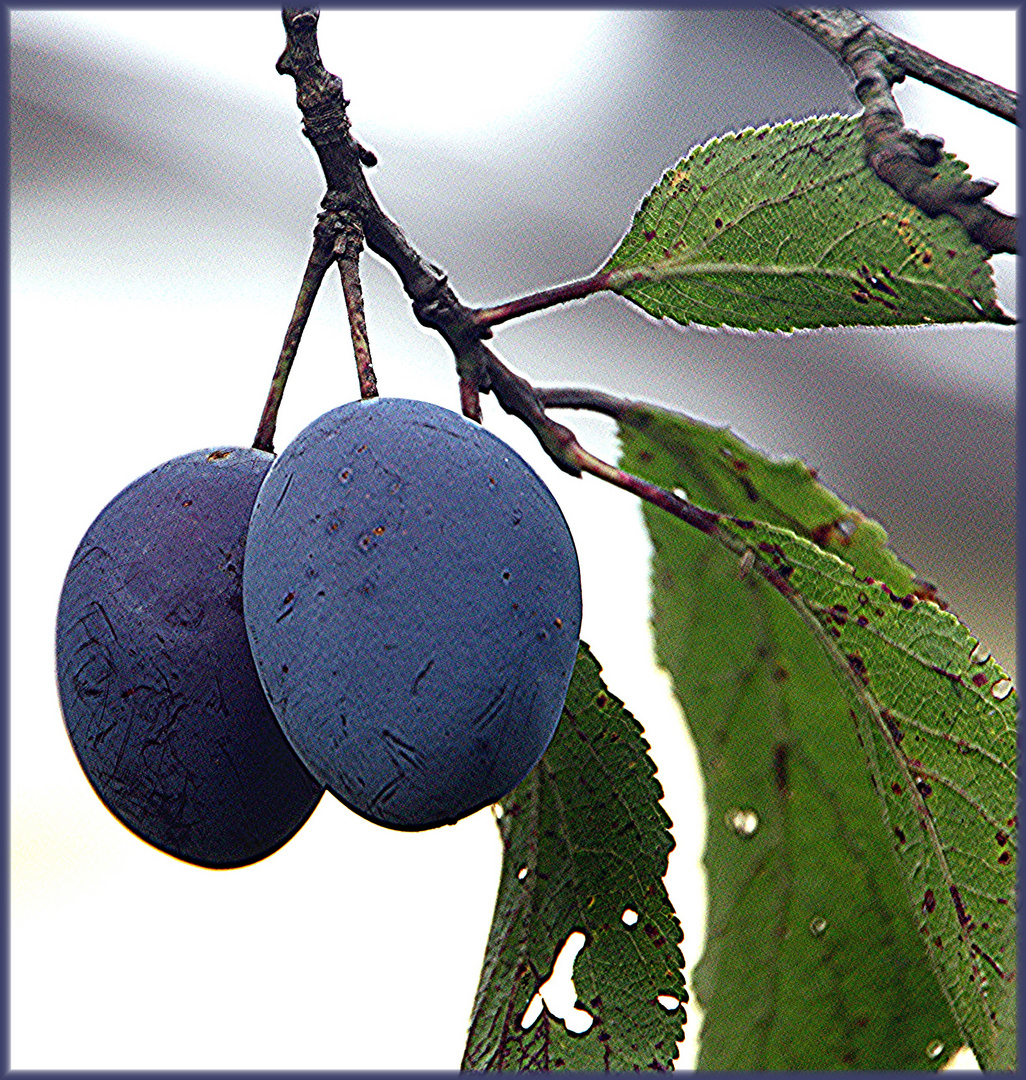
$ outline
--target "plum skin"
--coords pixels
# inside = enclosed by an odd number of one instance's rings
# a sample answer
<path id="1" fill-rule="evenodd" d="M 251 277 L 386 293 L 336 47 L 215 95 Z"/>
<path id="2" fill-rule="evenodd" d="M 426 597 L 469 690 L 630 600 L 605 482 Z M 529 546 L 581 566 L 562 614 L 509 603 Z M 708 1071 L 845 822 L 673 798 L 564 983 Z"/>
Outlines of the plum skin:
<path id="1" fill-rule="evenodd" d="M 539 761 L 558 723 L 576 657 L 581 619 L 580 574 L 574 542 L 557 503 L 530 466 L 496 436 L 451 411 L 417 400 L 381 398 L 335 408 L 310 425 L 282 452 L 269 471 L 253 508 L 243 586 L 244 608 L 252 652 L 267 697 L 292 745 L 314 775 L 347 806 L 376 823 L 397 829 L 419 830 L 453 822 L 507 795 Z"/>
<path id="2" fill-rule="evenodd" d="M 127 828 L 169 855 L 209 868 L 238 867 L 265 857 L 286 842 L 307 819 L 324 791 L 294 754 L 268 707 L 252 662 L 242 614 L 241 584 L 248 514 L 273 456 L 249 449 L 225 447 L 199 451 L 173 459 L 137 479 L 114 498 L 91 525 L 73 558 L 61 592 L 56 634 L 58 687 L 67 730 L 80 764 L 101 800 Z"/>

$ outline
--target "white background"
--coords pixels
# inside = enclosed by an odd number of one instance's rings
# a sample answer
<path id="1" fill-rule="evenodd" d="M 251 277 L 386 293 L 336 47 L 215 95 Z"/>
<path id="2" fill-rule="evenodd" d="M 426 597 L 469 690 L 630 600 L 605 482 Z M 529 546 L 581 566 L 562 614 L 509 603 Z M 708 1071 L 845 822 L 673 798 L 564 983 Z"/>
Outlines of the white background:
<path id="1" fill-rule="evenodd" d="M 17 119 L 12 179 L 12 1067 L 18 1069 L 216 1068 L 458 1068 L 490 918 L 501 853 L 490 811 L 428 834 L 390 833 L 358 818 L 328 796 L 296 837 L 268 860 L 240 871 L 210 872 L 175 861 L 137 840 L 104 809 L 81 774 L 62 727 L 53 676 L 52 630 L 63 573 L 88 523 L 124 485 L 163 460 L 204 446 L 250 443 L 304 262 L 322 181 L 300 132 L 292 82 L 272 70 L 284 42 L 278 12 L 12 12 Z M 329 13 L 321 15 L 322 55 L 344 79 L 356 133 L 382 157 L 370 180 L 425 254 L 443 264 L 465 301 L 487 303 L 590 272 L 610 252 L 641 197 L 692 144 L 728 129 L 799 114 L 793 94 L 808 93 L 804 114 L 852 108 L 839 67 L 765 13 L 671 16 L 645 12 Z M 538 383 L 594 385 L 659 400 L 736 428 L 762 448 L 826 460 L 862 441 L 842 427 L 846 400 L 828 379 L 834 348 L 847 350 L 853 378 L 901 388 L 934 431 L 957 406 L 982 426 L 1014 415 L 1014 352 L 1010 330 L 836 336 L 802 343 L 810 376 L 825 379 L 813 405 L 792 398 L 763 351 L 786 346 L 657 326 L 606 297 L 496 333 L 499 355 Z M 703 917 L 701 784 L 680 716 L 651 654 L 647 630 L 647 544 L 634 500 L 589 478 L 578 482 L 560 475 L 488 398 L 485 421 L 533 462 L 561 502 L 580 549 L 585 603 L 583 635 L 604 665 L 606 681 L 646 726 L 677 841 L 667 881 L 684 927 L 688 968 L 700 956 Z M 366 270 L 370 333 L 381 390 L 459 407 L 445 348 L 412 320 L 390 273 L 369 260 Z M 956 607 L 1010 668 L 1015 660 L 1010 569 L 988 548 L 970 550 L 911 516 L 902 548 L 949 574 Z M 356 394 L 338 289 L 330 280 L 319 301 L 280 415 L 279 447 L 319 413 Z M 882 12 L 880 21 L 945 58 L 1014 88 L 1014 12 Z M 1012 127 L 912 84 L 898 91 L 909 125 L 941 134 L 977 175 L 1002 181 L 993 202 L 1015 211 Z M 872 462 L 880 446 L 823 478 L 877 517 Z M 751 106 L 700 104 L 700 89 L 717 71 L 724 87 L 753 81 Z M 610 460 L 617 451 L 608 423 L 576 414 L 571 421 L 587 447 Z M 995 259 L 1003 304 L 1014 310 L 1013 261 Z M 701 1016 L 692 1005 L 680 1066 L 693 1064 Z M 998 461 L 994 493 L 1014 484 L 1014 457 Z M 674 98 L 682 64 L 693 80 L 694 99 Z M 998 503 L 985 474 L 977 498 Z M 974 467 L 951 452 L 953 474 Z"/>

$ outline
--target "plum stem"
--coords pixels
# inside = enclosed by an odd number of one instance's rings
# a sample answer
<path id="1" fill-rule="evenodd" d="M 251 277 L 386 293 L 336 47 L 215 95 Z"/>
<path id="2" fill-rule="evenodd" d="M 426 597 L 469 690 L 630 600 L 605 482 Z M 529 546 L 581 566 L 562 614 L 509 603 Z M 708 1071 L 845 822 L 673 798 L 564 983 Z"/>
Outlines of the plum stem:
<path id="1" fill-rule="evenodd" d="M 367 400 L 378 396 L 376 379 L 371 359 L 366 323 L 361 279 L 359 269 L 359 260 L 363 247 L 363 235 L 359 221 L 351 213 L 342 215 L 334 245 L 334 250 L 341 277 L 344 296 L 347 309 L 360 389 L 361 399 Z"/>
<path id="2" fill-rule="evenodd" d="M 325 274 L 334 259 L 334 232 L 325 222 L 322 214 L 314 230 L 314 242 L 269 390 L 252 448 L 270 453 L 274 452 L 273 442 L 278 412 L 286 383 L 315 298 Z"/>

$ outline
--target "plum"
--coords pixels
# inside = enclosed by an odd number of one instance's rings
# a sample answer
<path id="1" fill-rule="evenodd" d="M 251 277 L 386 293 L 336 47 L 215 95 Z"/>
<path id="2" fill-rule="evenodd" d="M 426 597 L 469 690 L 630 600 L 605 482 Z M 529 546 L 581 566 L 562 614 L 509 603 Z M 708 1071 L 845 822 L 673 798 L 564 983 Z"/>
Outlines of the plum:
<path id="1" fill-rule="evenodd" d="M 453 822 L 507 795 L 539 761 L 558 723 L 576 657 L 581 616 L 580 574 L 574 541 L 555 499 L 529 465 L 497 437 L 453 412 L 421 401 L 386 398 L 348 403 L 311 423 L 275 460 L 262 486 L 251 519 L 243 586 L 244 608 L 253 656 L 269 702 L 290 741 L 311 772 L 340 800 L 364 817 L 393 829 L 418 830 Z"/>
<path id="2" fill-rule="evenodd" d="M 242 613 L 242 578 L 247 527 L 254 499 L 273 458 L 270 454 L 244 448 L 218 448 L 194 452 L 167 462 L 133 482 L 110 502 L 89 528 L 70 565 L 61 594 L 56 632 L 58 685 L 66 726 L 81 766 L 103 802 L 123 824 L 163 852 L 211 869 L 235 867 L 258 861 L 284 844 L 308 818 L 324 790 L 295 755 L 269 708 L 252 661 Z"/>

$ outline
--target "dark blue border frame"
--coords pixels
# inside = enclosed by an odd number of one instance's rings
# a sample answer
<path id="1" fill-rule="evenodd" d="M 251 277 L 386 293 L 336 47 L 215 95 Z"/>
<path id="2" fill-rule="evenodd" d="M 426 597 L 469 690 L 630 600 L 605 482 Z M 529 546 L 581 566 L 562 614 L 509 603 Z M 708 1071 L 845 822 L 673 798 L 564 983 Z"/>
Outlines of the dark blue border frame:
<path id="1" fill-rule="evenodd" d="M 1 314 L 5 336 L 0 368 L 0 584 L 0 731 L 3 767 L 0 777 L 0 826 L 2 830 L 4 859 L 0 860 L 0 908 L 4 918 L 0 940 L 0 970 L 3 974 L 0 1000 L 0 1079 L 9 1076 L 27 1080 L 62 1080 L 69 1077 L 85 1078 L 146 1076 L 166 1080 L 180 1077 L 192 1080 L 221 1080 L 238 1077 L 257 1077 L 261 1080 L 292 1076 L 314 1079 L 330 1077 L 367 1077 L 376 1080 L 408 1076 L 460 1076 L 459 1070 L 414 1072 L 386 1071 L 272 1071 L 218 1070 L 177 1071 L 157 1070 L 144 1072 L 83 1070 L 74 1072 L 10 1070 L 10 792 L 11 788 L 10 727 L 10 460 L 10 229 L 3 233 L 4 283 Z M 363 3 L 321 4 L 323 10 L 351 8 L 431 9 L 496 8 L 531 10 L 551 8 L 608 9 L 612 10 L 672 8 L 725 9 L 786 6 L 782 3 L 723 2 L 696 4 L 663 3 L 625 0 L 619 3 L 566 0 L 560 3 L 469 3 L 462 0 L 437 3 L 412 1 L 384 3 L 373 1 Z M 156 9 L 200 10 L 214 5 L 191 3 L 146 4 L 65 2 L 59 4 L 25 3 L 17 5 L 17 10 L 90 9 Z M 959 3 L 948 0 L 908 0 L 902 4 L 882 3 L 871 6 L 906 10 L 971 7 L 1017 11 L 1020 16 L 1017 27 L 1020 51 L 1024 35 L 1021 4 Z M 10 13 L 14 5 L 3 4 L 4 25 L 8 47 L 0 58 L 5 87 L 9 88 Z M 228 1 L 216 4 L 216 8 L 279 9 L 278 3 L 237 3 Z M 1 118 L 4 143 L 10 145 L 8 109 Z M 1 178 L 9 214 L 10 183 L 9 168 Z M 1022 301 L 1026 286 L 1017 275 L 1017 310 L 1022 312 Z M 590 1073 L 563 1073 L 582 1077 L 618 1075 Z M 1026 563 L 1021 555 L 1018 559 L 1019 580 Z M 1019 641 L 1026 620 L 1020 612 Z M 1020 235 L 1026 234 L 1020 209 Z M 1018 157 L 1021 166 L 1023 155 L 1021 139 Z M 1020 172 L 1019 189 L 1024 188 Z M 1026 1007 L 1020 999 L 1020 1012 Z"/>

